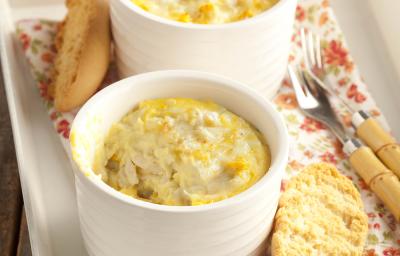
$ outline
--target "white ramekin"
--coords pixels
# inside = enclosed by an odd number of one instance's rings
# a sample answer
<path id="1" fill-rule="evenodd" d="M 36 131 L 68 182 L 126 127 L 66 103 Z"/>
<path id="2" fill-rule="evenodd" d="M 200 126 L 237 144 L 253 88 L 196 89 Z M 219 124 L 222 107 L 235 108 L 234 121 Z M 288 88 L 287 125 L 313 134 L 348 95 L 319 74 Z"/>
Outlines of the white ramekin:
<path id="1" fill-rule="evenodd" d="M 204 72 L 176 70 L 152 72 L 127 78 L 105 88 L 92 97 L 80 110 L 73 123 L 70 138 L 73 157 L 77 165 L 75 172 L 75 182 L 81 229 L 89 254 L 94 256 L 127 255 L 172 255 L 176 256 L 199 255 L 203 256 L 224 255 L 256 255 L 264 249 L 264 242 L 271 228 L 279 197 L 281 181 L 287 161 L 288 153 L 288 140 L 286 128 L 279 114 L 267 100 L 248 87 L 233 80 Z M 243 117 L 257 127 L 265 137 L 270 148 L 272 162 L 269 170 L 265 176 L 251 188 L 231 198 L 211 204 L 199 206 L 168 206 L 154 204 L 135 199 L 118 192 L 104 183 L 92 171 L 94 152 L 101 143 L 110 126 L 143 100 L 151 98 L 165 98 L 167 97 L 186 97 L 212 100 Z"/>
<path id="2" fill-rule="evenodd" d="M 267 97 L 272 97 L 278 89 L 285 73 L 289 52 L 294 16 L 297 0 L 280 0 L 275 6 L 261 14 L 250 19 L 232 23 L 213 25 L 189 24 L 168 20 L 154 15 L 143 10 L 135 5 L 129 0 L 112 0 L 110 5 L 112 28 L 119 65 L 122 61 L 124 67 L 120 67 L 119 71 L 122 77 L 145 72 L 169 69 L 186 69 L 206 71 L 228 76 L 246 84 L 260 91 Z"/>

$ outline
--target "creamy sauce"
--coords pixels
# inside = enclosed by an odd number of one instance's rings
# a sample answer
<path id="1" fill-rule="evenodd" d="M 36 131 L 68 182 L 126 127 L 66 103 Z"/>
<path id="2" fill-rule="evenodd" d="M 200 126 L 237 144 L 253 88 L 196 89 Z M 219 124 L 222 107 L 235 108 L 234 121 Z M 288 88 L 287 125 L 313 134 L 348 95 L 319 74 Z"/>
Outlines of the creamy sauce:
<path id="1" fill-rule="evenodd" d="M 158 99 L 142 101 L 136 108 L 123 117 L 121 121 L 112 125 L 104 141 L 97 151 L 94 170 L 108 184 L 118 191 L 136 198 L 159 204 L 172 205 L 198 205 L 210 203 L 225 199 L 246 190 L 261 178 L 269 168 L 270 162 L 269 150 L 264 140 L 258 131 L 243 119 L 214 103 L 183 98 L 174 99 Z"/>
<path id="2" fill-rule="evenodd" d="M 280 0 L 131 0 L 132 2 L 146 11 L 156 15 L 162 17 L 172 20 L 183 22 L 205 24 L 217 24 L 233 22 L 252 17 L 261 13 L 275 5 Z"/>

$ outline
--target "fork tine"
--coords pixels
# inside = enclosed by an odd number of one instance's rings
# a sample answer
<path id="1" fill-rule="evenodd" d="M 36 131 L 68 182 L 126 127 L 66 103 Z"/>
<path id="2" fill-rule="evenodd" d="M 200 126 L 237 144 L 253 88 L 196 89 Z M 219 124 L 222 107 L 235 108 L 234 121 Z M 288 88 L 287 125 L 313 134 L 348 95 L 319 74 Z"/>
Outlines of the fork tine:
<path id="1" fill-rule="evenodd" d="M 324 89 L 319 83 L 316 79 L 315 75 L 314 77 L 310 72 L 305 71 L 301 71 L 302 79 L 303 77 L 304 87 L 306 87 L 307 88 L 309 93 L 312 94 L 313 97 L 316 98 L 326 97 L 324 90 Z"/>
<path id="2" fill-rule="evenodd" d="M 315 35 L 315 45 L 316 55 L 317 67 L 320 69 L 324 68 L 323 67 L 323 62 L 321 50 L 320 36 L 319 35 Z"/>
<path id="3" fill-rule="evenodd" d="M 315 92 L 316 91 L 314 87 L 313 86 L 312 87 L 308 76 L 308 72 L 307 74 L 303 71 L 301 71 L 300 74 L 301 75 L 304 87 L 308 88 L 307 89 L 307 92 L 311 93 L 313 96 Z"/>
<path id="4" fill-rule="evenodd" d="M 306 34 L 306 32 L 304 28 L 301 28 L 300 31 L 301 42 L 303 54 L 304 62 L 306 66 L 307 69 L 311 70 L 311 65 L 309 61 L 307 45 Z"/>
<path id="5" fill-rule="evenodd" d="M 299 104 L 299 105 L 307 99 L 304 88 L 301 85 L 299 79 L 299 77 L 293 69 L 294 68 L 290 65 L 288 65 L 288 74 L 295 92 L 296 97 Z"/>
<path id="6" fill-rule="evenodd" d="M 308 31 L 307 36 L 307 40 L 308 56 L 310 60 L 311 64 L 311 68 L 312 67 L 315 65 L 316 65 L 315 51 L 314 44 L 314 37 L 312 32 Z"/>

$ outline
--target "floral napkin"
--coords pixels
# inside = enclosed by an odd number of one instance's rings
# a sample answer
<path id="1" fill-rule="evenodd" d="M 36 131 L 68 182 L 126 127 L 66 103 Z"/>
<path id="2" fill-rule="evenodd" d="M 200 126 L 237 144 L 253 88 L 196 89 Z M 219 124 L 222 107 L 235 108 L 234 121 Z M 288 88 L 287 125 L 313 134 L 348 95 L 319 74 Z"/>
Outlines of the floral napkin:
<path id="1" fill-rule="evenodd" d="M 290 157 L 283 183 L 283 190 L 287 180 L 298 173 L 305 165 L 316 162 L 323 161 L 336 165 L 341 172 L 354 182 L 361 194 L 369 220 L 369 232 L 364 255 L 377 255 L 400 256 L 400 225 L 395 222 L 394 218 L 371 191 L 362 179 L 350 167 L 339 142 L 329 130 L 321 123 L 304 116 L 299 110 L 293 90 L 289 82 L 285 79 L 279 92 L 273 101 L 285 119 L 290 136 Z M 343 35 L 328 0 L 300 0 L 296 13 L 295 29 L 292 39 L 292 50 L 289 59 L 291 64 L 301 65 L 302 55 L 299 31 L 299 27 L 304 27 L 313 31 L 321 36 L 325 64 L 328 74 L 327 78 L 341 96 L 352 108 L 367 110 L 387 126 L 386 122 L 376 106 L 365 85 L 353 60 L 349 54 Z M 52 99 L 48 93 L 48 87 L 50 80 L 50 74 L 55 54 L 54 40 L 57 23 L 43 20 L 20 20 L 17 25 L 17 36 L 20 41 L 40 93 L 49 115 L 65 149 L 69 153 L 68 139 L 71 125 L 77 111 L 65 113 L 57 112 L 54 108 Z M 115 66 L 111 64 L 103 86 L 107 85 L 118 79 Z M 341 120 L 350 128 L 351 115 L 339 108 Z"/>

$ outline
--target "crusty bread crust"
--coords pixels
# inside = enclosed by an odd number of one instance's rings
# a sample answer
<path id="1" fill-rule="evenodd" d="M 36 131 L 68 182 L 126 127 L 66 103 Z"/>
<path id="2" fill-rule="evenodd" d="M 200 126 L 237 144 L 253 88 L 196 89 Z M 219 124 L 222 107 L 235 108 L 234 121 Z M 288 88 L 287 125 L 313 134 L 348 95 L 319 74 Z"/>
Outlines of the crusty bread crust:
<path id="1" fill-rule="evenodd" d="M 350 180 L 338 172 L 334 166 L 324 163 L 309 165 L 300 174 L 289 181 L 279 203 L 279 209 L 275 218 L 275 228 L 272 240 L 271 251 L 273 256 L 310 255 L 362 255 L 364 245 L 368 229 L 367 217 L 363 209 L 363 205 L 359 193 Z"/>
<path id="2" fill-rule="evenodd" d="M 62 27 L 61 42 L 58 51 L 55 64 L 54 80 L 55 100 L 55 108 L 60 111 L 69 111 L 85 103 L 99 87 L 108 69 L 110 54 L 110 42 L 111 38 L 110 33 L 108 1 L 104 0 L 68 0 L 67 5 L 69 11 L 65 23 Z M 87 8 L 84 12 L 89 18 L 83 19 L 83 24 L 67 24 L 70 22 L 77 22 L 69 15 L 78 15 L 71 12 L 71 8 Z M 71 38 L 67 38 L 66 33 L 67 29 L 81 29 L 80 33 L 81 39 Z M 72 44 L 80 44 L 76 46 L 78 50 L 71 51 Z M 67 61 L 66 58 L 72 58 Z M 75 5 L 83 5 L 78 7 Z"/>

